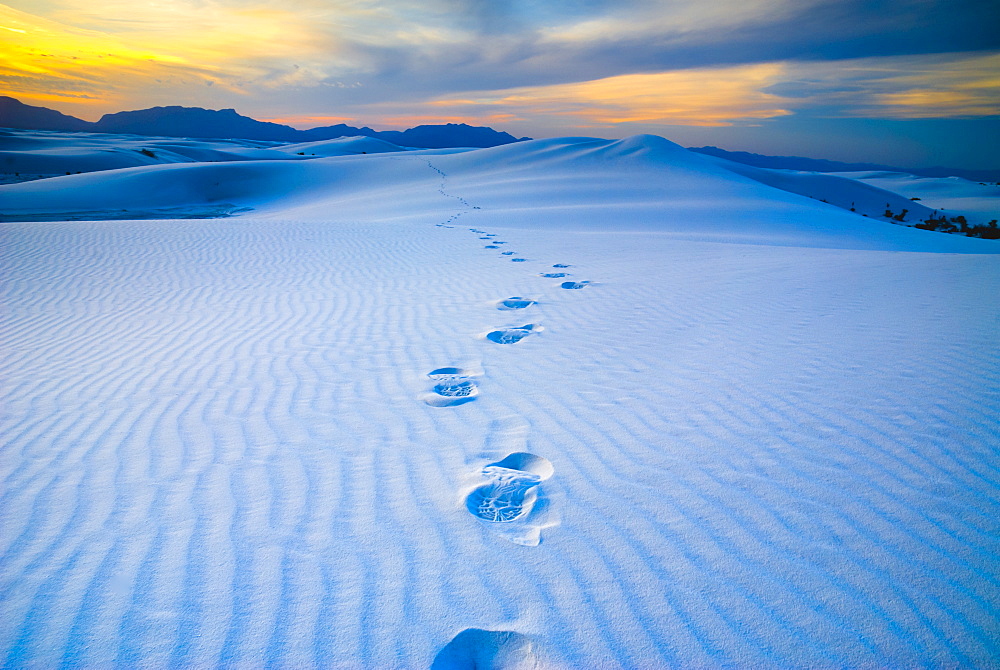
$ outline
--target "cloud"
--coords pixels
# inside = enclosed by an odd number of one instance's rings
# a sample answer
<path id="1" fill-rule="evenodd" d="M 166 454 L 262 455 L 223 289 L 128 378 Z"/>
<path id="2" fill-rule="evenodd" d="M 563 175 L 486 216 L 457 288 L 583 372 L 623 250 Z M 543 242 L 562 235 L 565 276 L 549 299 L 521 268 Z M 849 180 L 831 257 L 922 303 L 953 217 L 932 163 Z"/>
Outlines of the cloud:
<path id="1" fill-rule="evenodd" d="M 341 124 L 351 124 L 359 121 L 353 117 L 347 116 L 313 115 L 292 115 L 290 116 L 263 118 L 257 120 L 288 125 L 302 129 Z"/>
<path id="2" fill-rule="evenodd" d="M 730 124 L 769 118 L 809 109 L 831 114 L 983 114 L 992 104 L 989 82 L 943 71 L 934 84 L 926 71 L 907 70 L 923 53 L 925 69 L 956 62 L 954 51 L 993 53 L 1000 49 L 1000 4 L 962 0 L 614 0 L 298 0 L 289 6 L 256 0 L 175 0 L 153 3 L 130 0 L 8 0 L 26 11 L 0 6 L 0 92 L 27 99 L 65 102 L 60 108 L 71 113 L 172 104 L 233 107 L 261 117 L 338 116 L 365 120 L 419 118 L 545 119 L 578 125 L 609 126 L 618 123 Z M 879 76 L 877 61 L 898 57 L 892 76 Z M 947 79 L 968 80 L 962 89 Z"/>
<path id="3" fill-rule="evenodd" d="M 833 117 L 878 118 L 968 118 L 1000 115 L 1000 54 L 959 54 L 858 59 L 824 63 L 818 62 L 792 63 L 788 64 L 786 80 L 766 90 L 770 93 L 789 99 L 793 107 L 800 110 L 812 110 Z"/>
<path id="4" fill-rule="evenodd" d="M 423 95 L 459 91 L 550 85 L 634 74 L 783 61 L 820 61 L 1000 49 L 1000 33 L 992 28 L 1000 22 L 1000 5 L 967 0 L 722 0 L 711 2 L 660 2 L 649 0 L 624 0 L 614 5 L 596 3 L 585 12 L 563 13 L 544 19 L 539 13 L 524 9 L 529 3 L 503 2 L 504 11 L 517 17 L 518 30 L 504 32 L 473 29 L 478 23 L 489 26 L 489 21 L 465 18 L 468 14 L 479 18 L 478 2 L 457 2 L 454 16 L 414 16 L 452 30 L 446 43 L 412 43 L 399 47 L 383 42 L 373 46 L 370 57 L 386 65 L 368 84 L 368 102 L 390 89 L 396 97 L 414 89 Z"/>
<path id="5" fill-rule="evenodd" d="M 466 122 L 472 124 L 499 124 L 531 135 L 533 128 L 595 129 L 604 134 L 619 135 L 623 132 L 662 132 L 664 126 L 753 126 L 764 120 L 795 115 L 831 118 L 909 119 L 928 118 L 969 118 L 1000 115 L 1000 54 L 950 54 L 946 55 L 854 59 L 831 62 L 804 62 L 790 61 L 617 76 L 573 83 L 483 91 L 470 91 L 405 104 L 381 103 L 351 107 L 353 116 L 377 125 L 412 125 L 416 123 Z"/>
<path id="6" fill-rule="evenodd" d="M 605 13 L 542 28 L 540 33 L 544 41 L 564 47 L 573 44 L 621 43 L 626 41 L 656 39 L 697 41 L 699 35 L 710 35 L 740 27 L 772 24 L 796 13 L 796 9 L 817 4 L 817 0 L 716 0 L 712 3 L 698 2 L 633 2 L 608 7 Z"/>
<path id="7" fill-rule="evenodd" d="M 439 109 L 441 117 L 458 118 L 463 114 L 478 119 L 484 114 L 494 118 L 501 116 L 509 120 L 542 119 L 548 124 L 560 120 L 574 127 L 607 127 L 625 123 L 714 126 L 731 124 L 736 120 L 771 118 L 791 113 L 782 108 L 780 97 L 760 91 L 781 77 L 783 67 L 779 64 L 758 64 L 726 68 L 626 75 L 576 83 L 536 87 L 523 87 L 487 93 L 470 93 L 457 98 L 428 101 L 421 109 Z"/>
<path id="8" fill-rule="evenodd" d="M 936 67 L 928 73 L 902 75 L 883 81 L 901 89 L 876 95 L 875 101 L 885 116 L 897 118 L 943 118 L 1000 116 L 1000 54 L 988 57 L 971 59 Z M 858 115 L 865 115 L 869 110 L 858 109 Z"/>

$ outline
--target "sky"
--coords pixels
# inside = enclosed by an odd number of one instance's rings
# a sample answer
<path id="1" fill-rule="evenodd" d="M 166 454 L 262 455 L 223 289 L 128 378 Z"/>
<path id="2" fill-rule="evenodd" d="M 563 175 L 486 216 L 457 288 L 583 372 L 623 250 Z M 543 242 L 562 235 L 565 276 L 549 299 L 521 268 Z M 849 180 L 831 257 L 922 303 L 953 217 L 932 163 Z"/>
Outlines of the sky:
<path id="1" fill-rule="evenodd" d="M 110 112 L 164 105 L 234 108 L 244 115 L 303 128 L 340 123 L 395 130 L 425 123 L 470 123 L 531 137 L 578 136 L 617 138 L 642 133 L 657 134 L 687 146 L 715 145 L 726 149 L 919 167 L 938 165 L 976 169 L 1000 169 L 1000 4 L 994 0 L 421 0 L 297 0 L 285 4 L 252 0 L 12 0 L 0 5 L 0 93 L 92 121 Z"/>

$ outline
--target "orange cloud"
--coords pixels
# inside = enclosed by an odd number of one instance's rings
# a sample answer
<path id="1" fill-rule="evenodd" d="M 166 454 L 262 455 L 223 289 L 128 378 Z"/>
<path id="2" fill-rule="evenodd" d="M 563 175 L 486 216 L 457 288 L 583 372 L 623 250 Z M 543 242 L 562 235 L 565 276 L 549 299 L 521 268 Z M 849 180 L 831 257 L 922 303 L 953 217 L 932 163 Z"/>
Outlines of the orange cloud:
<path id="1" fill-rule="evenodd" d="M 905 72 L 882 80 L 879 85 L 898 89 L 873 96 L 874 103 L 881 107 L 874 115 L 908 118 L 971 117 L 1000 115 L 1000 55 L 968 57 L 941 64 L 925 64 L 915 72 Z"/>
<path id="2" fill-rule="evenodd" d="M 483 119 L 482 111 L 488 111 L 488 116 L 511 120 L 517 118 L 561 117 L 578 126 L 589 127 L 613 126 L 622 123 L 640 123 L 670 125 L 723 126 L 745 119 L 763 119 L 790 114 L 780 97 L 762 92 L 764 88 L 780 80 L 785 67 L 777 62 L 733 67 L 688 70 L 658 73 L 624 75 L 577 83 L 521 88 L 485 93 L 463 93 L 460 97 L 430 101 L 425 106 L 464 112 L 463 118 Z"/>
<path id="3" fill-rule="evenodd" d="M 289 125 L 298 128 L 304 129 L 324 125 L 334 125 L 344 123 L 358 122 L 354 117 L 346 116 L 306 115 L 296 115 L 292 116 L 263 118 L 257 120 Z"/>
<path id="4" fill-rule="evenodd" d="M 1000 100 L 995 92 L 992 96 L 952 90 L 937 90 L 918 89 L 894 93 L 881 94 L 874 99 L 876 103 L 885 107 L 882 114 L 899 118 L 934 118 L 964 116 L 985 116 L 1000 115 Z"/>

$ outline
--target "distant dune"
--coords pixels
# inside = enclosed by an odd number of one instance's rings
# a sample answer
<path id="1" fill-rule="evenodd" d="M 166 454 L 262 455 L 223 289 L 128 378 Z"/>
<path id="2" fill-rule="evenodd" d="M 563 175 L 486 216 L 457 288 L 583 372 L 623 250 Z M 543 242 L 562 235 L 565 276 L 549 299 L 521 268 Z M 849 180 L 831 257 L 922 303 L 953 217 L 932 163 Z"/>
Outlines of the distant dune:
<path id="1" fill-rule="evenodd" d="M 781 207 L 806 208 L 801 195 L 818 202 L 808 206 L 838 208 L 848 231 L 862 230 L 865 237 L 884 235 L 885 222 L 911 227 L 936 215 L 946 201 L 949 216 L 964 215 L 972 226 L 1000 218 L 1000 188 L 958 180 L 949 183 L 962 191 L 962 199 L 943 199 L 942 184 L 924 179 L 927 200 L 909 194 L 920 187 L 910 184 L 905 194 L 850 176 L 759 168 L 691 152 L 654 135 L 620 140 L 577 138 L 527 141 L 479 150 L 453 149 L 405 152 L 411 157 L 436 158 L 456 179 L 495 191 L 524 188 L 531 212 L 540 207 L 556 216 L 561 207 L 576 207 L 581 203 L 621 207 L 624 213 L 644 206 L 651 214 L 607 225 L 667 229 L 748 235 L 755 221 L 771 244 L 791 229 L 780 222 L 810 215 L 777 213 Z M 8 140 L 17 150 L 0 151 L 0 161 L 23 172 L 65 167 L 67 172 L 101 170 L 142 165 L 146 167 L 13 185 L 0 192 L 0 220 L 203 217 L 258 210 L 258 214 L 312 206 L 323 209 L 333 202 L 373 202 L 370 216 L 376 216 L 386 192 L 411 190 L 431 176 L 397 160 L 403 148 L 376 138 L 359 137 L 286 145 L 233 141 L 174 140 L 117 136 L 7 131 L 0 141 Z M 856 233 L 845 232 L 844 244 L 859 244 Z M 378 160 L 349 160 L 369 154 L 383 154 Z"/>
<path id="2" fill-rule="evenodd" d="M 942 167 L 918 168 L 904 168 L 868 163 L 850 163 L 820 159 L 789 156 L 770 156 L 738 151 L 729 151 L 711 146 L 690 148 L 691 151 L 726 159 L 731 161 L 764 168 L 819 172 L 866 172 L 877 171 L 900 172 L 926 177 L 958 177 L 977 182 L 985 181 L 997 183 L 1000 179 L 1000 170 L 976 170 Z"/>
<path id="3" fill-rule="evenodd" d="M 405 150 L 400 147 L 376 138 L 364 137 L 350 137 L 297 144 L 244 140 L 215 140 L 148 137 L 127 134 L 71 133 L 47 131 L 0 130 L 0 183 L 13 183 L 54 176 L 141 166 L 181 163 L 207 163 L 258 160 L 301 160 L 311 158 Z"/>

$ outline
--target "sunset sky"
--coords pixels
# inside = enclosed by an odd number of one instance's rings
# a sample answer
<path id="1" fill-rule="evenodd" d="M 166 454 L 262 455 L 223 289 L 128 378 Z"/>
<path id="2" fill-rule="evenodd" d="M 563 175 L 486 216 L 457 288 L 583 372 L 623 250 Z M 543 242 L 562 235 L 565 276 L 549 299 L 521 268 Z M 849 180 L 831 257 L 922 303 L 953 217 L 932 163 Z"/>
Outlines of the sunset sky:
<path id="1" fill-rule="evenodd" d="M 687 145 L 713 144 L 727 149 L 920 166 L 936 164 L 972 168 L 1000 168 L 1000 3 L 974 0 L 404 0 L 299 0 L 282 4 L 249 0 L 26 0 L 0 5 L 0 93 L 90 120 L 109 112 L 171 104 L 236 109 L 242 114 L 304 128 L 341 122 L 387 130 L 425 123 L 465 122 L 534 137 L 582 135 L 612 138 L 651 132 Z"/>

